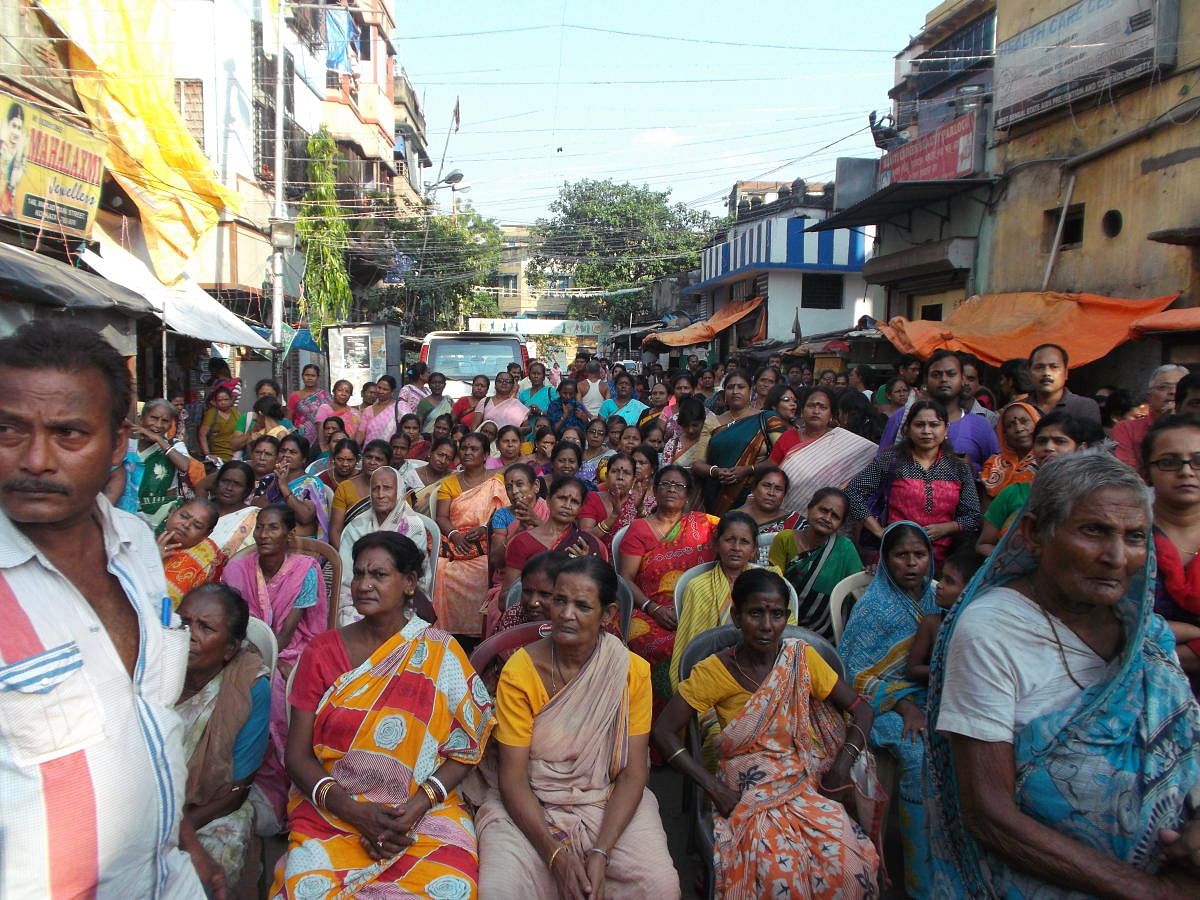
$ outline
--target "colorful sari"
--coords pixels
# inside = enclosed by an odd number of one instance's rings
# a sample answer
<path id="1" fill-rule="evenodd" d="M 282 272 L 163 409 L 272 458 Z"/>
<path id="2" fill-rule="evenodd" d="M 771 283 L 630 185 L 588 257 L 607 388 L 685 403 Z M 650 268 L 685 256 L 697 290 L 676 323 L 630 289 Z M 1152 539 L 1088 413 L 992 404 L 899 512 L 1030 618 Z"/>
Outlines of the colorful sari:
<path id="1" fill-rule="evenodd" d="M 1031 483 L 1034 478 L 1036 465 L 1030 452 L 1021 454 L 1009 446 L 1003 427 L 1003 416 L 1005 411 L 1014 406 L 1019 407 L 1029 416 L 1033 423 L 1037 423 L 1041 416 L 1040 410 L 1032 404 L 1020 401 L 1013 401 L 1001 410 L 996 430 L 1000 451 L 984 461 L 978 477 L 989 497 L 995 497 L 1006 487 L 1012 484 Z"/>
<path id="2" fill-rule="evenodd" d="M 476 636 L 482 635 L 484 610 L 488 589 L 488 538 L 484 536 L 474 541 L 465 553 L 460 552 L 448 538 L 443 534 L 437 565 L 437 577 L 433 600 L 439 626 L 453 634 Z M 488 524 L 494 512 L 508 502 L 502 479 L 488 476 L 482 483 L 462 493 L 457 473 L 444 479 L 438 494 L 438 499 L 449 499 L 449 518 L 452 528 L 464 531 Z"/>
<path id="3" fill-rule="evenodd" d="M 253 533 L 259 511 L 258 507 L 248 506 L 240 510 L 221 516 L 209 537 L 218 547 L 224 559 L 230 558 L 238 551 L 253 545 Z"/>
<path id="4" fill-rule="evenodd" d="M 1080 844 L 1144 871 L 1156 872 L 1162 864 L 1159 829 L 1182 830 L 1191 814 L 1188 795 L 1200 780 L 1200 712 L 1176 658 L 1172 633 L 1153 609 L 1157 562 L 1152 548 L 1115 611 L 1125 633 L 1124 646 L 1102 680 L 1086 688 L 1068 706 L 1033 719 L 1017 734 L 1013 749 L 1017 806 L 1023 813 Z M 962 611 L 985 592 L 1031 574 L 1038 566 L 1017 529 L 1010 529 L 943 621 L 931 660 L 928 713 L 930 725 L 925 804 L 930 816 L 934 888 L 939 896 L 1026 898 L 1068 895 L 1068 891 L 1015 868 L 976 841 L 965 825 L 954 758 L 948 737 L 936 730 L 949 644 Z"/>
<path id="5" fill-rule="evenodd" d="M 611 456 L 615 455 L 616 451 L 608 448 L 592 459 L 585 459 L 582 463 L 578 472 L 578 477 L 587 482 L 598 485 L 602 483 L 603 477 L 600 472 L 602 465 L 606 469 L 606 462 Z"/>
<path id="6" fill-rule="evenodd" d="M 643 518 L 653 513 L 657 507 L 657 501 L 652 490 L 647 490 L 639 508 L 635 501 L 635 495 L 632 491 L 624 500 L 618 512 L 617 519 L 611 531 L 600 536 L 600 540 L 611 556 L 611 544 L 616 532 L 639 518 Z"/>
<path id="7" fill-rule="evenodd" d="M 732 900 L 756 900 L 760 898 L 845 898 L 878 896 L 876 877 L 880 859 L 870 841 L 842 806 L 819 792 L 820 777 L 830 768 L 844 739 L 845 727 L 840 715 L 826 703 L 813 699 L 804 643 L 786 640 L 773 669 L 739 714 L 714 739 L 722 782 L 741 787 L 741 798 L 728 819 L 714 815 L 715 896 Z"/>
<path id="8" fill-rule="evenodd" d="M 289 482 L 289 489 L 293 494 L 314 504 L 316 518 L 314 524 L 316 538 L 327 542 L 329 538 L 330 510 L 334 492 L 319 478 L 303 472 L 298 476 Z M 270 504 L 286 504 L 277 481 L 273 481 L 266 492 L 267 499 Z"/>
<path id="9" fill-rule="evenodd" d="M 706 462 L 711 466 L 730 468 L 737 466 L 752 466 L 767 458 L 774 443 L 787 429 L 786 423 L 777 416 L 765 412 L 749 415 L 717 427 L 713 432 L 707 447 Z M 724 484 L 714 478 L 706 479 L 704 485 L 704 508 L 712 515 L 720 516 L 744 503 L 749 493 L 749 476 L 731 484 Z"/>
<path id="10" fill-rule="evenodd" d="M 923 898 L 930 895 L 929 845 L 922 801 L 922 771 L 925 759 L 925 743 L 903 737 L 903 719 L 894 706 L 904 698 L 925 709 L 926 687 L 909 679 L 906 670 L 907 654 L 923 616 L 941 612 L 934 601 L 933 566 L 931 562 L 920 601 L 915 601 L 894 583 L 885 563 L 881 561 L 870 587 L 853 608 L 838 648 L 853 687 L 870 702 L 876 714 L 870 737 L 870 745 L 892 754 L 900 768 L 899 788 L 901 833 L 905 867 L 905 889 L 910 897 Z M 917 526 L 912 522 L 897 522 L 889 526 L 886 533 L 902 525 Z"/>
<path id="11" fill-rule="evenodd" d="M 262 619 L 277 635 L 294 608 L 304 611 L 287 646 L 279 648 L 278 664 L 294 668 L 312 638 L 326 630 L 328 623 L 328 597 L 318 561 L 312 557 L 289 553 L 279 570 L 268 582 L 259 564 L 258 551 L 232 559 L 223 572 L 222 581 L 237 590 L 247 602 L 251 616 Z M 289 782 L 284 766 L 288 722 L 285 695 L 286 675 L 277 667 L 272 682 L 272 706 L 269 748 L 255 783 L 272 805 L 278 820 L 282 824 Z"/>
<path id="12" fill-rule="evenodd" d="M 174 608 L 178 608 L 183 596 L 193 589 L 214 579 L 226 558 L 222 553 L 218 545 L 210 538 L 204 538 L 201 542 L 189 548 L 178 550 L 163 562 L 164 573 L 166 578 L 168 595 Z"/>
<path id="13" fill-rule="evenodd" d="M 224 668 L 197 693 L 175 707 L 183 723 L 183 748 L 188 764 L 185 804 L 200 807 L 228 790 L 239 779 L 234 775 L 236 743 L 251 714 L 251 688 L 257 680 L 267 676 L 269 670 L 254 645 L 245 643 Z M 249 850 L 255 843 L 253 804 L 247 800 L 233 812 L 209 822 L 196 831 L 200 843 L 223 869 L 231 892 L 237 885 L 246 859 L 251 858 Z M 247 876 L 254 879 L 258 868 L 256 860 Z"/>
<path id="14" fill-rule="evenodd" d="M 331 403 L 333 398 L 328 391 L 319 388 L 307 397 L 298 400 L 299 392 L 294 392 L 289 398 L 288 405 L 292 412 L 292 418 L 295 429 L 303 435 L 313 447 L 317 445 L 317 417 L 322 406 Z"/>
<path id="15" fill-rule="evenodd" d="M 863 571 L 862 561 L 853 543 L 846 536 L 834 535 L 825 543 L 802 553 L 797 544 L 795 531 L 780 533 L 770 545 L 768 557 L 770 563 L 778 567 L 797 593 L 796 624 L 821 635 L 832 642 L 834 637 L 829 605 L 829 598 L 837 584 L 845 578 Z"/>
<path id="16" fill-rule="evenodd" d="M 495 403 L 495 396 L 486 399 L 480 408 L 483 414 L 483 421 L 492 421 L 499 427 L 511 425 L 521 428 L 524 424 L 529 414 L 529 409 L 515 397 L 511 397 L 499 403 Z"/>
<path id="17" fill-rule="evenodd" d="M 318 428 L 323 424 L 326 419 L 332 417 L 341 419 L 344 425 L 348 436 L 353 437 L 357 431 L 361 410 L 353 407 L 348 407 L 341 411 L 334 410 L 332 403 L 327 401 L 321 405 L 316 414 L 315 421 Z"/>
<path id="18" fill-rule="evenodd" d="M 844 428 L 835 427 L 813 441 L 795 446 L 778 464 L 789 478 L 789 489 L 782 503 L 784 509 L 802 510 L 807 508 L 815 492 L 825 487 L 843 487 L 878 454 L 878 445 Z"/>
<path id="19" fill-rule="evenodd" d="M 420 403 L 432 393 L 428 387 L 421 387 L 411 383 L 407 383 L 400 388 L 394 408 L 394 415 L 397 422 L 409 413 L 415 414 Z"/>
<path id="20" fill-rule="evenodd" d="M 175 501 L 179 499 L 178 485 L 179 473 L 175 465 L 157 443 L 152 443 L 144 450 L 137 449 L 137 440 L 131 440 L 124 464 L 127 479 L 126 492 L 136 501 L 126 510 L 136 512 L 152 526 L 164 521 Z M 179 442 L 171 447 L 187 455 L 186 447 Z M 125 509 L 128 504 L 122 503 L 121 508 Z"/>
<path id="21" fill-rule="evenodd" d="M 349 667 L 341 637 L 332 632 L 315 643 L 298 670 L 293 692 L 299 709 L 314 699 L 313 754 L 325 772 L 357 800 L 401 806 L 420 791 L 420 785 L 447 760 L 475 766 L 481 759 L 494 724 L 491 698 L 460 646 L 447 633 L 415 617 L 360 665 L 330 679 L 328 674 Z M 288 850 L 276 868 L 270 898 L 430 897 L 467 900 L 478 896 L 479 860 L 474 823 L 457 787 L 408 832 L 413 842 L 398 855 L 377 861 L 368 856 L 355 829 L 293 789 L 289 801 L 290 832 Z"/>
<path id="22" fill-rule="evenodd" d="M 608 549 L 593 535 L 581 531 L 574 522 L 551 546 L 546 546 L 527 530 L 521 531 L 507 541 L 504 563 L 506 567 L 521 571 L 531 558 L 541 553 L 551 551 L 565 551 L 582 538 L 588 546 L 590 555 L 595 555 L 607 562 L 609 558 Z"/>
<path id="23" fill-rule="evenodd" d="M 421 432 L 425 434 L 431 433 L 434 421 L 441 415 L 447 415 L 451 413 L 452 405 L 450 400 L 444 396 L 435 399 L 431 396 L 426 396 L 418 403 L 415 412 L 421 419 Z"/>
<path id="24" fill-rule="evenodd" d="M 204 413 L 200 428 L 209 427 L 207 439 L 210 455 L 220 458 L 223 462 L 228 461 L 234 457 L 233 439 L 237 431 L 238 415 L 232 410 L 223 416 L 215 407 L 209 407 Z"/>
<path id="25" fill-rule="evenodd" d="M 373 440 L 381 440 L 388 441 L 396 433 L 398 418 L 395 414 L 395 403 L 387 405 L 382 411 L 376 412 L 374 404 L 362 409 L 359 426 L 363 433 L 363 439 L 360 443 L 364 446 Z"/>
<path id="26" fill-rule="evenodd" d="M 583 856 L 596 842 L 613 781 L 628 762 L 631 708 L 646 700 L 630 696 L 630 668 L 636 663 L 618 638 L 601 632 L 596 649 L 575 677 L 536 711 L 528 703 L 529 695 L 546 691 L 540 684 L 515 685 L 511 667 L 525 656 L 529 678 L 538 678 L 523 649 L 507 665 L 497 695 L 506 698 L 510 689 L 518 696 L 509 705 L 533 712 L 528 768 L 530 788 L 543 806 L 547 828 L 559 839 L 571 841 L 567 851 Z M 480 839 L 480 895 L 486 898 L 519 897 L 531 900 L 558 900 L 560 895 L 553 877 L 532 845 L 510 817 L 491 772 L 490 761 L 481 768 L 489 787 L 475 819 Z M 610 862 L 605 871 L 605 896 L 614 900 L 672 900 L 679 897 L 679 879 L 671 861 L 655 797 L 647 787 L 630 821 L 610 850 Z M 505 714 L 498 698 L 497 716 Z"/>
<path id="27" fill-rule="evenodd" d="M 681 575 L 692 567 L 713 559 L 712 538 L 718 519 L 704 513 L 686 513 L 662 540 L 658 541 L 646 520 L 637 520 L 631 526 L 624 539 L 628 539 L 635 528 L 650 532 L 648 542 L 652 546 L 643 554 L 635 581 L 650 602 L 673 608 L 675 585 Z M 662 706 L 672 696 L 669 674 L 670 662 L 677 632 L 666 629 L 642 610 L 635 609 L 631 619 L 628 646 L 651 665 L 656 705 Z"/>

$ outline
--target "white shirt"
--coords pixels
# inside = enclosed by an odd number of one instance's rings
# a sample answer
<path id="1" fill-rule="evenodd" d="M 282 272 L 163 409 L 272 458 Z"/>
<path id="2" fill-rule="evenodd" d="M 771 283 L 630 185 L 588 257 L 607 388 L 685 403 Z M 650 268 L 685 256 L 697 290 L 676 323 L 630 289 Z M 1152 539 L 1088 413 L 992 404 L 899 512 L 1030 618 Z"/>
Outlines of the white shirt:
<path id="1" fill-rule="evenodd" d="M 1071 676 L 1086 688 L 1104 679 L 1109 665 L 1066 625 L 1052 615 L 1053 630 L 1041 608 L 1022 594 L 1005 586 L 987 590 L 962 611 L 948 647 L 941 705 L 935 726 L 938 731 L 959 734 L 984 741 L 1014 743 L 1014 738 L 1029 722 L 1045 714 L 1068 707 L 1081 692 Z"/>
<path id="2" fill-rule="evenodd" d="M 172 614 L 172 627 L 164 628 L 161 619 L 166 587 L 160 556 L 150 531 L 136 516 L 114 509 L 102 495 L 96 502 L 109 566 L 139 616 L 139 657 L 132 680 L 92 606 L 0 510 L 0 748 L 0 895 L 8 900 L 80 895 L 103 898 L 204 898 L 204 893 L 189 858 L 177 845 L 187 771 L 182 746 L 182 724 L 173 707 L 182 689 L 188 653 L 188 632 Z"/>

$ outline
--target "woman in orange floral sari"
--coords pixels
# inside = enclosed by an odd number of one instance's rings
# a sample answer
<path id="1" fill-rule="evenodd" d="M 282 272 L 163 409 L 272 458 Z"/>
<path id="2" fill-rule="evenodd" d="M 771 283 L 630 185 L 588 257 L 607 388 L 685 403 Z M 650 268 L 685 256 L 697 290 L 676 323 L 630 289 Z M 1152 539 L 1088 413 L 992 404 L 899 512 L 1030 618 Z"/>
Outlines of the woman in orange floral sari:
<path id="1" fill-rule="evenodd" d="M 654 477 L 654 490 L 657 506 L 654 513 L 631 523 L 619 545 L 617 569 L 631 586 L 635 608 L 629 634 L 628 647 L 651 664 L 656 710 L 671 696 L 669 666 L 677 624 L 674 607 L 674 587 L 680 576 L 689 569 L 714 558 L 712 534 L 719 519 L 699 512 L 685 512 L 688 497 L 693 485 L 690 473 L 680 466 L 671 465 L 658 470 Z"/>
<path id="2" fill-rule="evenodd" d="M 788 615 L 788 586 L 777 573 L 753 568 L 737 578 L 733 588 L 733 620 L 742 633 L 741 644 L 700 660 L 690 671 L 652 729 L 652 741 L 663 756 L 707 791 L 720 815 L 714 816 L 714 895 L 732 900 L 756 900 L 761 897 L 828 898 L 876 897 L 879 857 L 868 837 L 850 817 L 843 803 L 853 803 L 850 768 L 863 748 L 873 720 L 872 710 L 809 644 L 781 640 Z M 722 729 L 713 742 L 720 763 L 716 777 L 681 749 L 678 735 L 694 712 L 702 714 L 715 710 Z M 847 725 L 840 712 L 851 715 Z"/>
<path id="3" fill-rule="evenodd" d="M 208 500 L 194 499 L 179 504 L 165 519 L 157 540 L 162 558 L 168 594 L 174 607 L 178 607 L 184 595 L 194 588 L 216 579 L 225 559 L 216 543 L 209 537 L 219 519 L 219 512 L 215 504 Z"/>
<path id="4" fill-rule="evenodd" d="M 478 849 L 472 820 L 458 786 L 480 760 L 493 726 L 492 700 L 462 649 L 450 635 L 415 616 L 412 605 L 426 556 L 408 537 L 392 532 L 374 532 L 355 542 L 352 598 L 363 620 L 313 639 L 300 662 L 292 688 L 287 764 L 294 785 L 289 802 L 290 836 L 288 850 L 275 871 L 271 898 L 416 897 L 475 898 L 478 894 Z"/>

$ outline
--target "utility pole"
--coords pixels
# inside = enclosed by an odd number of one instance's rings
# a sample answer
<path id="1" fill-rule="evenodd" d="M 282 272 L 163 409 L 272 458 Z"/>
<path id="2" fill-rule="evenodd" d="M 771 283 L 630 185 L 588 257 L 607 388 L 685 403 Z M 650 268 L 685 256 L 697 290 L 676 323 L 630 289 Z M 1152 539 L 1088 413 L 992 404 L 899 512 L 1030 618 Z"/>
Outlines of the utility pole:
<path id="1" fill-rule="evenodd" d="M 284 134 L 285 71 L 284 60 L 285 0 L 277 0 L 277 15 L 276 19 L 277 40 L 275 60 L 274 145 L 274 219 L 279 222 L 287 218 L 284 195 Z M 272 322 L 271 341 L 274 346 L 273 373 L 276 381 L 282 384 L 283 355 L 283 337 L 282 333 L 284 298 L 283 273 L 283 249 L 272 240 Z"/>

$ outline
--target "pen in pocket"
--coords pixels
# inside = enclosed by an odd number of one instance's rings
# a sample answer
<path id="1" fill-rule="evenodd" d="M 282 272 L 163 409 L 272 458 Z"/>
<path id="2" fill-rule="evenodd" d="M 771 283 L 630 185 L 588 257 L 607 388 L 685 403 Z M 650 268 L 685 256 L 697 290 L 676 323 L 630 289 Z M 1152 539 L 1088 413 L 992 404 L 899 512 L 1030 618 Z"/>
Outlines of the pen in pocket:
<path id="1" fill-rule="evenodd" d="M 162 597 L 161 616 L 161 620 L 163 628 L 169 628 L 171 624 L 172 603 L 169 596 Z"/>

